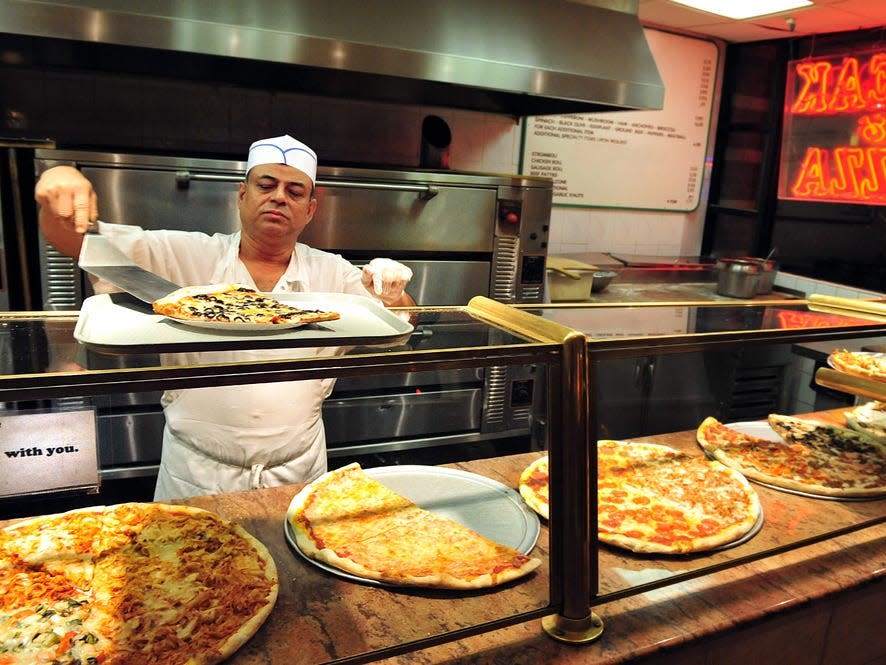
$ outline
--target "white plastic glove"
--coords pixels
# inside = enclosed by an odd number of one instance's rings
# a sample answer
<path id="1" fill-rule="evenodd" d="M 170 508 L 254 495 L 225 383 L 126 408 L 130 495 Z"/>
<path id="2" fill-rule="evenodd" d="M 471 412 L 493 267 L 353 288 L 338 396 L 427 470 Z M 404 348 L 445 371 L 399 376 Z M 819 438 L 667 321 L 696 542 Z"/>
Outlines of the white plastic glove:
<path id="1" fill-rule="evenodd" d="M 404 294 L 406 287 L 413 275 L 410 268 L 393 260 L 385 258 L 375 258 L 363 267 L 362 282 L 365 288 L 376 295 L 386 306 L 393 306 L 399 303 Z"/>

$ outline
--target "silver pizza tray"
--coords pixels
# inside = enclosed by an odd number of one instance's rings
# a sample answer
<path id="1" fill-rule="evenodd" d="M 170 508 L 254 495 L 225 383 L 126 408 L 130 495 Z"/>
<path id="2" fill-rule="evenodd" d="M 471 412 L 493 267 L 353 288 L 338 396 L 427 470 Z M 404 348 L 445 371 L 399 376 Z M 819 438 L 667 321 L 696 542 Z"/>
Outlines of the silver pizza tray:
<path id="1" fill-rule="evenodd" d="M 533 550 L 540 532 L 540 522 L 537 515 L 527 507 L 518 492 L 497 481 L 471 472 L 443 467 L 416 465 L 365 468 L 366 474 L 425 509 L 456 521 L 490 539 L 528 555 Z M 349 580 L 380 586 L 394 586 L 351 574 L 309 557 L 299 549 L 290 521 L 292 503 L 284 520 L 284 534 L 291 547 L 308 562 L 330 573 Z"/>
<path id="2" fill-rule="evenodd" d="M 74 332 L 75 339 L 93 350 L 108 353 L 155 353 L 303 347 L 348 346 L 391 343 L 407 339 L 414 327 L 369 297 L 337 293 L 302 293 L 274 294 L 275 298 L 287 304 L 304 309 L 313 309 L 339 312 L 340 319 L 295 327 L 270 325 L 245 327 L 234 324 L 177 321 L 154 313 L 148 305 L 124 292 L 91 296 L 84 301 Z"/>

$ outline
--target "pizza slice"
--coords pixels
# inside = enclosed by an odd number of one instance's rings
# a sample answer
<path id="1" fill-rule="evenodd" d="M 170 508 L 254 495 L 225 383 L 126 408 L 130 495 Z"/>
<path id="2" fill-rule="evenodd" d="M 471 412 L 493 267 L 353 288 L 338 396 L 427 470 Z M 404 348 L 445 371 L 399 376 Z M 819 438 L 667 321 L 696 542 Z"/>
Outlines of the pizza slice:
<path id="1" fill-rule="evenodd" d="M 875 380 L 886 380 L 886 354 L 871 352 L 859 352 L 842 349 L 835 349 L 828 357 L 829 364 L 836 370 L 852 375 Z"/>
<path id="2" fill-rule="evenodd" d="M 74 587 L 62 576 L 25 567 L 19 567 L 7 564 L 0 568 L 0 660 L 4 665 L 31 665 L 35 663 L 56 663 L 68 665 L 104 662 L 107 637 L 96 632 L 92 619 L 94 615 L 90 594 Z"/>
<path id="3" fill-rule="evenodd" d="M 497 543 L 451 519 L 421 508 L 365 473 L 359 465 L 355 463 L 329 472 L 301 490 L 292 501 L 287 518 L 295 536 L 296 545 L 302 553 L 332 567 L 365 579 L 389 584 L 452 589 L 471 589 L 492 587 L 525 576 L 539 566 L 541 562 L 510 547 Z"/>
<path id="4" fill-rule="evenodd" d="M 738 541 L 756 526 L 761 515 L 761 508 L 757 494 L 742 475 L 718 462 L 684 453 L 668 446 L 653 443 L 604 440 L 598 442 L 598 529 L 601 542 L 643 553 L 680 554 L 708 551 Z"/>
<path id="5" fill-rule="evenodd" d="M 339 319 L 339 312 L 301 309 L 284 303 L 270 295 L 239 284 L 220 284 L 216 285 L 184 287 L 152 303 L 153 312 L 181 321 L 208 322 L 218 324 L 242 324 L 283 325 L 289 327 Z"/>
<path id="6" fill-rule="evenodd" d="M 864 497 L 882 494 L 886 489 L 886 460 L 864 455 L 860 457 L 854 451 L 842 456 L 833 454 L 834 445 L 821 442 L 811 445 L 814 439 L 776 440 L 755 436 L 725 425 L 710 416 L 702 422 L 697 431 L 697 441 L 707 453 L 724 464 L 739 471 L 748 478 L 779 488 L 827 497 Z"/>
<path id="7" fill-rule="evenodd" d="M 519 481 L 519 492 L 529 507 L 545 519 L 549 519 L 549 465 L 548 456 L 544 455 L 527 466 L 521 474 Z"/>
<path id="8" fill-rule="evenodd" d="M 8 664 L 44 662 L 63 663 L 102 662 L 108 637 L 97 631 L 93 620 L 96 615 L 92 590 L 95 569 L 94 544 L 101 536 L 103 508 L 97 507 L 23 520 L 0 531 L 0 652 Z"/>
<path id="9" fill-rule="evenodd" d="M 855 430 L 876 438 L 882 442 L 886 442 L 886 402 L 876 401 L 871 401 L 856 407 L 845 413 L 844 416 L 849 426 Z"/>
<path id="10" fill-rule="evenodd" d="M 31 569 L 38 569 L 54 575 L 64 576 L 76 589 L 86 590 L 90 588 L 94 571 L 94 543 L 100 539 L 103 528 L 103 507 L 90 507 L 70 511 L 66 513 L 22 520 L 0 531 L 0 555 L 5 562 L 13 558 Z"/>
<path id="11" fill-rule="evenodd" d="M 847 457 L 853 455 L 886 461 L 886 446 L 876 438 L 855 430 L 820 421 L 779 414 L 769 414 L 768 419 L 769 426 L 781 437 L 790 443 L 798 443 L 825 454 L 838 457 Z"/>

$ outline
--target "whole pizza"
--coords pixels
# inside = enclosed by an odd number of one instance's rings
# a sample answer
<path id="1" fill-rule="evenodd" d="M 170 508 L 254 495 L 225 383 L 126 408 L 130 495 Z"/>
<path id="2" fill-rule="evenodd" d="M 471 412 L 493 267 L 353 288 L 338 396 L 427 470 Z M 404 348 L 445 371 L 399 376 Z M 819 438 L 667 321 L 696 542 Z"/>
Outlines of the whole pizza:
<path id="1" fill-rule="evenodd" d="M 188 322 L 206 322 L 218 324 L 264 324 L 269 326 L 284 325 L 289 327 L 339 319 L 339 312 L 300 309 L 282 302 L 272 296 L 242 285 L 232 284 L 184 287 L 152 303 L 153 311 L 173 319 Z"/>
<path id="2" fill-rule="evenodd" d="M 327 473 L 303 488 L 292 501 L 286 518 L 294 533 L 296 545 L 303 554 L 341 571 L 364 579 L 388 584 L 449 589 L 472 589 L 492 587 L 523 577 L 539 566 L 541 561 L 502 544 L 497 543 L 451 519 L 422 508 L 368 475 L 356 462 Z"/>
<path id="3" fill-rule="evenodd" d="M 132 503 L 92 508 L 24 520 L 0 531 L 0 661 L 3 665 L 49 663 L 60 665 L 139 665 L 151 663 L 201 665 L 217 663 L 232 655 L 261 626 L 276 602 L 278 587 L 276 567 L 267 549 L 241 527 L 204 510 L 190 507 L 148 503 Z"/>
<path id="4" fill-rule="evenodd" d="M 779 488 L 826 497 L 876 497 L 886 493 L 886 445 L 877 439 L 851 429 L 823 422 L 772 413 L 767 422 L 778 436 L 771 439 L 751 434 L 723 424 L 711 417 L 704 420 L 697 430 L 697 439 L 702 448 L 711 456 L 751 479 Z"/>
<path id="5" fill-rule="evenodd" d="M 598 537 L 601 542 L 640 553 L 683 554 L 707 551 L 734 543 L 753 530 L 761 518 L 761 508 L 757 494 L 740 473 L 700 456 L 686 454 L 668 446 L 652 443 L 602 440 L 597 443 L 598 465 L 597 490 L 598 516 Z M 531 463 L 521 476 L 520 490 L 529 505 L 543 516 L 548 516 L 547 455 Z"/>

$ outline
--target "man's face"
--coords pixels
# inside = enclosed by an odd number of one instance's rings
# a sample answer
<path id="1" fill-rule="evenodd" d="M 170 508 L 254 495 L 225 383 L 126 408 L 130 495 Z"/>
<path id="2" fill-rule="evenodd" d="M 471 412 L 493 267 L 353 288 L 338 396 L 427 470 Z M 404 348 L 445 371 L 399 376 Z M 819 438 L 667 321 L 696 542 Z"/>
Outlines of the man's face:
<path id="1" fill-rule="evenodd" d="M 254 237 L 292 237 L 293 243 L 313 217 L 317 202 L 312 196 L 313 187 L 310 178 L 303 172 L 293 167 L 283 164 L 261 164 L 251 169 L 245 182 L 240 183 L 238 195 L 239 210 L 243 232 Z"/>

